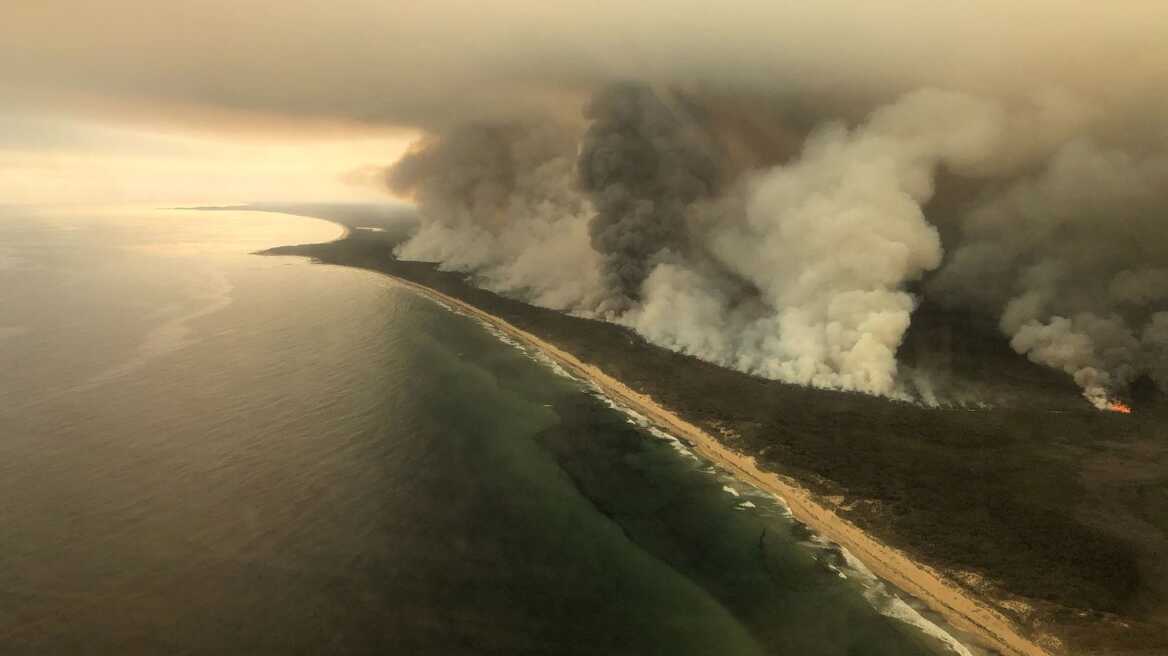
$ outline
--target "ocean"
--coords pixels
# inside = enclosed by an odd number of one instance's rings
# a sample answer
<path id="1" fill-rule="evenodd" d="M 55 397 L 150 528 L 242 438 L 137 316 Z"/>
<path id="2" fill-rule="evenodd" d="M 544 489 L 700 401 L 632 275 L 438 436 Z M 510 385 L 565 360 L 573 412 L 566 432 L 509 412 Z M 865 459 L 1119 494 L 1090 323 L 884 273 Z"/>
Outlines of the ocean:
<path id="1" fill-rule="evenodd" d="M 139 207 L 0 208 L 0 654 L 688 654 L 889 655 L 960 653 L 927 615 L 791 518 L 781 501 L 736 481 L 666 435 L 481 324 L 369 272 L 251 253 L 271 246 L 331 240 L 342 230 L 324 221 L 265 212 L 163 210 Z"/>

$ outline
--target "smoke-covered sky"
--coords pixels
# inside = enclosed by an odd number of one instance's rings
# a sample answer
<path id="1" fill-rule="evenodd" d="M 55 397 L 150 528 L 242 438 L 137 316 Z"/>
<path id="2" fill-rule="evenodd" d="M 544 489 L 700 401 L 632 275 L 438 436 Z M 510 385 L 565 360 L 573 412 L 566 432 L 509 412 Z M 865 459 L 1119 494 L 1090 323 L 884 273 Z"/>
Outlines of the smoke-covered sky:
<path id="1" fill-rule="evenodd" d="M 70 102 L 82 98 L 147 100 L 176 108 L 196 106 L 297 117 L 332 117 L 364 122 L 435 126 L 527 107 L 559 105 L 605 81 L 631 79 L 668 83 L 694 82 L 724 93 L 790 94 L 817 91 L 853 99 L 886 97 L 921 86 L 942 86 L 963 91 L 1025 96 L 1039 86 L 1053 86 L 1154 112 L 1164 109 L 1163 95 L 1151 91 L 1166 82 L 1168 8 L 1157 2 L 1102 3 L 1079 0 L 983 0 L 976 2 L 913 0 L 879 3 L 838 0 L 798 3 L 750 1 L 721 4 L 676 0 L 519 2 L 345 0 L 287 3 L 264 0 L 181 0 L 160 5 L 144 0 L 17 0 L 6 4 L 0 42 L 0 76 L 9 100 Z M 158 112 L 143 110 L 137 115 L 145 119 Z"/>
<path id="2" fill-rule="evenodd" d="M 998 324 L 1003 340 L 1034 361 L 1068 373 L 1099 406 L 1142 375 L 1168 385 L 1168 232 L 1168 3 L 1059 0 L 736 2 L 492 2 L 349 0 L 291 3 L 250 0 L 172 2 L 15 0 L 0 24 L 0 194 L 29 200 L 153 189 L 231 189 L 234 196 L 374 195 L 374 184 L 417 202 L 425 222 L 400 255 L 434 260 L 475 275 L 480 284 L 545 305 L 623 322 L 655 342 L 750 372 L 791 382 L 909 396 L 899 378 L 896 352 L 915 308 L 924 302 L 980 313 Z"/>

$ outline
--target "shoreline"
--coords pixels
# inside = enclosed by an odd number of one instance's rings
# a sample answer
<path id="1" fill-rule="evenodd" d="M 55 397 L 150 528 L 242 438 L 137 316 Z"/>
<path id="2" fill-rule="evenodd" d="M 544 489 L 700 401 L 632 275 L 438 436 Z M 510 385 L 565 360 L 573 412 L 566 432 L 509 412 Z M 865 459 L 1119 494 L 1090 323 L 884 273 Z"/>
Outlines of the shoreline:
<path id="1" fill-rule="evenodd" d="M 932 568 L 916 562 L 900 551 L 886 545 L 835 513 L 829 505 L 792 479 L 761 469 L 753 457 L 733 451 L 697 426 L 681 418 L 646 395 L 636 392 L 603 371 L 550 343 L 464 301 L 426 286 L 386 272 L 380 272 L 395 282 L 491 326 L 524 345 L 537 350 L 573 375 L 591 383 L 612 400 L 645 416 L 650 423 L 687 441 L 699 455 L 724 469 L 736 478 L 779 497 L 786 503 L 795 519 L 849 551 L 878 577 L 918 599 L 952 626 L 977 638 L 979 647 L 988 648 L 1009 656 L 1053 656 L 1051 652 L 1021 634 L 1011 621 Z"/>

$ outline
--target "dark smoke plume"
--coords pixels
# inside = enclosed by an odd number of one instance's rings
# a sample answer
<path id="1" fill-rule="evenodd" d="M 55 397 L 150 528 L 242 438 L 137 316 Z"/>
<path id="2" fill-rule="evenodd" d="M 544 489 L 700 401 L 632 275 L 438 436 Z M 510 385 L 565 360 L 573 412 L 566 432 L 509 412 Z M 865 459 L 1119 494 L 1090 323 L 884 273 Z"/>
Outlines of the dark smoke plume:
<path id="1" fill-rule="evenodd" d="M 577 165 L 581 187 L 589 194 L 597 214 L 590 225 L 591 245 L 602 255 L 604 279 L 622 307 L 630 306 L 641 299 L 641 286 L 652 269 L 657 255 L 667 249 L 683 249 L 686 241 L 684 221 L 688 205 L 715 192 L 719 169 L 711 145 L 700 133 L 695 120 L 679 102 L 668 104 L 646 84 L 618 83 L 603 89 L 592 97 L 583 113 L 592 122 L 583 137 Z"/>

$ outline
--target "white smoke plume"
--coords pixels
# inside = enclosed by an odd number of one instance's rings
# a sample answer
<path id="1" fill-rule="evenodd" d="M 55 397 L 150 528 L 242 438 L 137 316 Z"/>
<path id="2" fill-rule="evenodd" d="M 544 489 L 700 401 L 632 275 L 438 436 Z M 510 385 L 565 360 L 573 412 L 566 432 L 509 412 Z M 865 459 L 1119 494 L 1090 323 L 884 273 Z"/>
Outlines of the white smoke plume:
<path id="1" fill-rule="evenodd" d="M 698 214 L 696 229 L 716 263 L 759 292 L 740 306 L 727 286 L 702 282 L 700 273 L 675 264 L 662 264 L 647 281 L 644 308 L 631 314 L 630 323 L 652 340 L 762 376 L 802 384 L 886 394 L 895 390 L 896 351 L 909 324 L 915 300 L 903 287 L 941 264 L 942 246 L 936 229 L 927 222 L 921 206 L 932 197 L 936 167 L 975 168 L 996 153 L 1004 128 L 1004 113 L 994 104 L 957 94 L 922 90 L 879 110 L 853 131 L 840 124 L 827 125 L 811 135 L 796 161 L 748 176 L 732 196 Z"/>
<path id="2" fill-rule="evenodd" d="M 599 276 L 599 257 L 589 244 L 588 223 L 593 213 L 584 196 L 576 191 L 573 132 L 560 126 L 519 124 L 499 125 L 469 125 L 423 143 L 391 168 L 387 180 L 391 188 L 400 194 L 413 197 L 421 209 L 423 222 L 419 232 L 397 249 L 399 258 L 441 262 L 442 269 L 474 273 L 481 286 L 550 308 L 566 310 L 590 310 L 599 307 L 605 296 Z"/>

